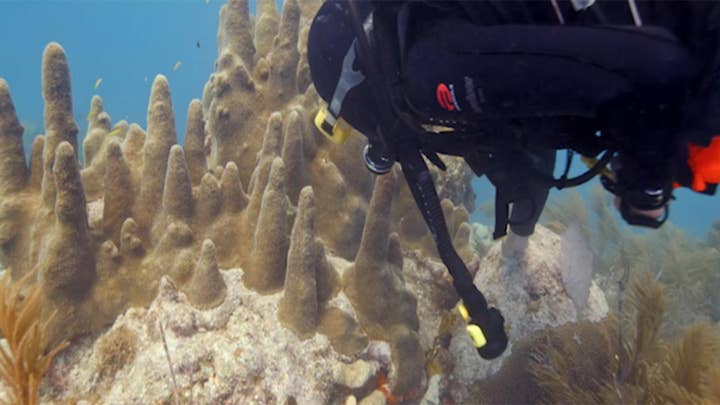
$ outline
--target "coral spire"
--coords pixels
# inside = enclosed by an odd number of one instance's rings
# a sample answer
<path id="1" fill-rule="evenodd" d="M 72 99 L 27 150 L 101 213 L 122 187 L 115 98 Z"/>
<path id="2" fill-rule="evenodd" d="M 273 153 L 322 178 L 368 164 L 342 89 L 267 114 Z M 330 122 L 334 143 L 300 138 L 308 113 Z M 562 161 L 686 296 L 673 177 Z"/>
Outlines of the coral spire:
<path id="1" fill-rule="evenodd" d="M 252 261 L 247 267 L 244 279 L 245 284 L 249 287 L 261 292 L 268 292 L 283 286 L 286 267 L 286 256 L 289 243 L 287 233 L 287 200 L 284 187 L 285 173 L 283 162 L 281 158 L 275 158 L 272 163 L 268 183 L 264 193 L 253 240 Z"/>
<path id="2" fill-rule="evenodd" d="M 88 132 L 83 142 L 84 166 L 89 167 L 92 163 L 93 159 L 102 146 L 105 138 L 110 129 L 111 124 L 109 115 L 104 110 L 103 103 L 101 97 L 94 95 L 91 101 L 90 112 L 88 116 L 89 121 Z"/>
<path id="3" fill-rule="evenodd" d="M 309 337 L 315 330 L 318 320 L 318 307 L 317 280 L 318 258 L 316 251 L 314 222 L 315 212 L 313 189 L 309 186 L 302 189 L 298 200 L 298 210 L 292 230 L 287 261 L 287 272 L 285 277 L 284 292 L 279 304 L 278 318 L 288 327 L 301 337 Z"/>
<path id="4" fill-rule="evenodd" d="M 282 150 L 282 158 L 286 168 L 288 197 L 293 204 L 297 203 L 299 193 L 301 189 L 306 183 L 306 178 L 303 147 L 303 123 L 300 114 L 296 111 L 292 111 L 289 116 L 285 131 L 284 142 Z"/>
<path id="5" fill-rule="evenodd" d="M 254 234 L 256 227 L 258 217 L 260 212 L 264 191 L 267 185 L 270 169 L 271 171 L 272 161 L 261 159 L 253 173 L 253 176 L 251 180 L 252 190 L 249 197 L 247 207 L 245 214 L 246 226 L 249 234 Z M 265 173 L 264 176 L 259 173 Z"/>
<path id="6" fill-rule="evenodd" d="M 189 221 L 192 215 L 193 204 L 192 203 L 192 190 L 187 166 L 181 145 L 174 145 L 170 151 L 170 157 L 168 162 L 163 194 L 162 203 L 164 214 L 174 219 L 180 219 L 185 221 Z"/>
<path id="7" fill-rule="evenodd" d="M 143 162 L 143 157 L 142 153 L 146 135 L 142 128 L 138 124 L 132 123 L 129 128 L 125 138 L 122 144 L 122 151 L 125 159 L 130 167 L 141 167 Z"/>
<path id="8" fill-rule="evenodd" d="M 172 107 L 167 79 L 163 75 L 158 75 L 153 83 L 148 111 L 148 128 L 146 140 L 143 149 L 143 164 L 141 178 L 140 192 L 134 208 L 134 216 L 142 228 L 147 229 L 158 208 L 163 195 L 164 179 L 167 168 L 170 149 L 177 142 Z"/>
<path id="9" fill-rule="evenodd" d="M 255 51 L 252 35 L 252 27 L 247 0 L 229 0 L 227 4 L 222 7 L 220 19 L 221 23 L 219 36 L 221 49 L 226 49 L 234 53 L 239 56 L 247 68 L 252 69 L 254 65 Z"/>
<path id="10" fill-rule="evenodd" d="M 223 202 L 223 206 L 230 212 L 238 212 L 244 209 L 248 203 L 248 197 L 243 189 L 237 165 L 233 162 L 228 162 L 226 165 L 220 180 L 220 184 L 222 192 Z"/>
<path id="11" fill-rule="evenodd" d="M 322 242 L 319 238 L 316 237 L 314 250 L 316 267 L 317 295 L 318 305 L 321 306 L 331 299 L 340 289 L 339 277 L 335 269 L 330 264 L 327 259 L 324 246 Z"/>
<path id="12" fill-rule="evenodd" d="M 225 300 L 227 287 L 219 270 L 217 262 L 215 245 L 211 240 L 205 239 L 202 244 L 201 255 L 196 265 L 186 291 L 188 298 L 193 305 L 201 309 L 208 309 L 216 307 Z"/>
<path id="13" fill-rule="evenodd" d="M 4 79 L 0 79 L 0 196 L 6 196 L 11 193 L 19 191 L 25 186 L 28 176 L 28 171 L 25 163 L 24 152 L 22 141 L 22 137 L 24 129 L 18 120 L 10 94 L 8 86 Z"/>
<path id="14" fill-rule="evenodd" d="M 44 118 L 46 130 L 45 137 L 45 146 L 43 154 L 44 166 L 44 174 L 42 188 L 43 199 L 47 206 L 53 206 L 55 198 L 55 183 L 52 178 L 53 170 L 53 164 L 56 149 L 61 142 L 67 141 L 75 154 L 77 150 L 77 138 L 78 128 L 74 120 L 73 115 L 69 68 L 64 50 L 59 44 L 53 42 L 46 47 L 43 55 L 42 72 L 42 92 L 45 103 Z"/>
<path id="15" fill-rule="evenodd" d="M 74 150 L 69 142 L 61 142 L 57 148 L 53 170 L 57 193 L 55 207 L 56 222 L 50 233 L 47 248 L 42 252 L 40 266 L 41 271 L 40 276 L 43 282 L 46 298 L 56 303 L 60 300 L 82 298 L 89 290 L 95 278 L 95 260 L 91 243 L 87 221 L 86 203 Z"/>
<path id="16" fill-rule="evenodd" d="M 267 178 L 270 168 L 264 163 L 271 162 L 276 157 L 280 156 L 282 144 L 282 114 L 278 112 L 273 112 L 270 116 L 266 127 L 266 131 L 263 140 L 262 148 L 259 153 L 259 158 L 251 177 L 248 188 L 250 191 L 251 195 L 255 195 L 258 190 L 261 194 L 266 187 L 263 183 Z"/>
<path id="17" fill-rule="evenodd" d="M 93 95 L 90 105 L 90 109 L 87 117 L 89 122 L 88 127 L 90 129 L 97 127 L 99 115 L 104 112 L 104 107 L 103 102 L 101 97 L 97 95 Z"/>
<path id="18" fill-rule="evenodd" d="M 57 198 L 55 206 L 55 213 L 59 221 L 64 224 L 73 225 L 83 224 L 87 227 L 86 203 L 78 168 L 77 161 L 74 157 L 75 152 L 69 143 L 63 141 L 58 147 L 56 151 L 56 161 L 53 168 L 53 172 L 57 189 Z"/>
<path id="19" fill-rule="evenodd" d="M 269 96 L 268 101 L 273 101 L 277 103 L 281 103 L 290 98 L 298 94 L 295 81 L 297 73 L 297 68 L 299 60 L 298 42 L 300 11 L 297 0 L 286 0 L 284 4 L 278 32 L 277 39 L 269 56 Z"/>
<path id="20" fill-rule="evenodd" d="M 120 243 L 121 229 L 122 225 L 131 214 L 131 209 L 134 196 L 131 173 L 129 168 L 122 154 L 120 143 L 116 140 L 111 140 L 107 149 L 106 166 L 104 177 L 104 195 L 103 218 L 103 226 L 104 234 L 116 243 Z"/>
<path id="21" fill-rule="evenodd" d="M 200 100 L 193 99 L 188 108 L 184 146 L 186 157 L 191 179 L 193 185 L 198 185 L 208 169 L 206 160 L 204 147 L 205 137 L 205 121 L 203 117 Z"/>
<path id="22" fill-rule="evenodd" d="M 43 153 L 45 136 L 39 134 L 32 143 L 29 168 L 30 174 L 29 183 L 32 188 L 40 190 L 40 188 L 43 176 Z"/>
<path id="23" fill-rule="evenodd" d="M 267 54 L 271 50 L 275 36 L 277 36 L 280 17 L 275 0 L 258 0 L 257 7 L 257 20 L 254 33 L 256 51 L 258 55 L 263 56 Z"/>
<path id="24" fill-rule="evenodd" d="M 375 186 L 366 218 L 360 245 L 355 262 L 357 267 L 380 267 L 381 263 L 385 260 L 388 250 L 388 237 L 390 233 L 390 215 L 394 190 L 396 181 L 394 172 L 392 170 L 390 173 L 376 178 Z"/>
<path id="25" fill-rule="evenodd" d="M 196 210 L 196 223 L 205 225 L 213 221 L 215 217 L 219 214 L 222 204 L 221 186 L 213 174 L 207 172 L 202 178 L 198 195 Z"/>
<path id="26" fill-rule="evenodd" d="M 281 113 L 276 111 L 271 114 L 269 118 L 260 154 L 261 158 L 268 158 L 272 159 L 280 155 L 283 140 L 282 127 L 283 118 Z"/>

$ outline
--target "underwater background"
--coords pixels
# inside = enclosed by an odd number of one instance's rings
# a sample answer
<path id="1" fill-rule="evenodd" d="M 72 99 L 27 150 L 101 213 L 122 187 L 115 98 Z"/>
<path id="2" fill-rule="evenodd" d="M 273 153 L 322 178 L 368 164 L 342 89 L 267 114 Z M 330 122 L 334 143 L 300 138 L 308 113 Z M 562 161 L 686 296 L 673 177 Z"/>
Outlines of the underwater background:
<path id="1" fill-rule="evenodd" d="M 656 232 L 626 226 L 596 179 L 576 190 L 553 191 L 537 232 L 529 241 L 491 241 L 493 189 L 485 179 L 475 179 L 463 163 L 448 158 L 449 173 L 434 172 L 453 242 L 491 303 L 503 311 L 513 348 L 492 363 L 479 359 L 454 308 L 458 299 L 399 172 L 372 177 L 360 163 L 361 137 L 356 137 L 343 149 L 326 142 L 311 125 L 319 103 L 310 81 L 303 49 L 309 23 L 319 0 L 262 1 L 220 0 L 129 1 L 12 1 L 0 1 L 0 76 L 8 85 L 0 90 L 0 258 L 5 271 L 0 298 L 0 325 L 10 357 L 0 360 L 0 399 L 8 403 L 390 403 L 628 403 L 720 401 L 720 199 L 678 189 L 668 223 Z M 203 150 L 208 137 L 213 143 L 210 157 Z M 27 361 L 16 369 L 10 359 Z M 571 174 L 582 170 L 577 160 Z"/>
<path id="2" fill-rule="evenodd" d="M 12 83 L 15 95 L 15 105 L 25 127 L 25 141 L 28 146 L 36 134 L 41 132 L 42 110 L 40 83 L 37 79 L 39 55 L 46 44 L 52 40 L 65 45 L 73 64 L 71 74 L 75 99 L 74 109 L 79 126 L 87 128 L 85 116 L 91 96 L 97 94 L 103 96 L 108 110 L 116 117 L 145 125 L 147 96 L 154 76 L 159 73 L 166 74 L 172 82 L 175 110 L 180 118 L 186 115 L 186 100 L 201 97 L 204 80 L 212 73 L 217 50 L 216 37 L 220 0 L 136 0 L 124 1 L 102 0 L 7 0 L 2 2 L 0 17 L 0 45 L 4 51 L 3 62 L 0 66 L 0 76 Z M 671 206 L 670 220 L 695 237 L 702 237 L 710 230 L 713 220 L 720 218 L 720 203 L 715 199 L 681 189 L 674 192 L 677 198 Z M 479 204 L 492 200 L 494 191 L 486 179 L 478 179 L 473 182 Z M 478 211 L 471 214 L 473 218 L 487 222 L 493 218 Z M 184 133 L 184 120 L 176 120 L 180 141 Z M 250 0 L 249 5 L 250 13 L 254 14 L 257 2 Z M 571 174 L 579 174 L 583 168 L 576 164 Z M 100 86 L 94 90 L 96 79 L 102 79 Z M 595 182 L 580 188 L 586 192 Z M 177 70 L 172 70 L 177 62 L 182 63 Z M 564 164 L 564 159 L 559 157 L 558 164 Z M 558 196 L 557 189 L 551 195 Z"/>

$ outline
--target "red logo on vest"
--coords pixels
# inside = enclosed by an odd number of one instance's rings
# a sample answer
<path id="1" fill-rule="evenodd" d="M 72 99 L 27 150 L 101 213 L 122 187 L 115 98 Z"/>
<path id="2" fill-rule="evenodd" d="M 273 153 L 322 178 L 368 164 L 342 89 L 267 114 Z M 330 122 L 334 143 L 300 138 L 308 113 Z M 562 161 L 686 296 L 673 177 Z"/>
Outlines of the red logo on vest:
<path id="1" fill-rule="evenodd" d="M 449 88 L 445 84 L 441 83 L 437 86 L 436 93 L 436 97 L 438 102 L 443 109 L 450 111 L 454 111 L 455 109 L 453 98 L 452 94 Z"/>

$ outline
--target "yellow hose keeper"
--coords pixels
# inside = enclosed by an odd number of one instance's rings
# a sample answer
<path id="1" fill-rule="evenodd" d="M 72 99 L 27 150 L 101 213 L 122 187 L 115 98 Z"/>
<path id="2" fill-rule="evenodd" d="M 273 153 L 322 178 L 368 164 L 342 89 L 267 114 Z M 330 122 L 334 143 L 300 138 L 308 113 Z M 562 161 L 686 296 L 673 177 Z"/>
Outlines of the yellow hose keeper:
<path id="1" fill-rule="evenodd" d="M 473 345 L 477 348 L 484 347 L 487 343 L 487 341 L 482 330 L 478 325 L 470 323 L 470 324 L 466 326 L 466 331 L 470 336 L 473 342 Z M 469 313 L 464 305 L 460 302 L 457 307 L 457 309 L 463 320 L 467 322 L 471 320 Z"/>
<path id="2" fill-rule="evenodd" d="M 476 348 L 480 348 L 485 346 L 487 342 L 486 338 L 484 334 L 479 326 L 474 324 L 470 324 L 466 326 L 466 330 L 472 339 L 473 343 Z"/>
<path id="3" fill-rule="evenodd" d="M 458 311 L 463 319 L 466 322 L 470 320 L 470 318 L 469 313 L 462 302 L 460 302 L 457 306 Z"/>
<path id="4" fill-rule="evenodd" d="M 352 129 L 348 123 L 339 116 L 329 131 L 328 128 L 330 125 L 328 120 L 327 122 L 328 114 L 327 107 L 323 106 L 319 110 L 314 119 L 314 123 L 318 130 L 332 142 L 339 145 L 343 144 L 352 133 Z"/>

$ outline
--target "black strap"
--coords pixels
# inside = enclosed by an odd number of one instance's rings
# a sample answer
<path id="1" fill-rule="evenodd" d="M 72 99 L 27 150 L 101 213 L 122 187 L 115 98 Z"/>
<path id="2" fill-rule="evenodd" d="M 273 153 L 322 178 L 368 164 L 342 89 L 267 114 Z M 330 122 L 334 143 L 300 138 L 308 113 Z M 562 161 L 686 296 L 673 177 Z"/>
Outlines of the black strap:
<path id="1" fill-rule="evenodd" d="M 453 279 L 453 285 L 462 300 L 470 315 L 472 322 L 476 324 L 482 329 L 487 341 L 485 346 L 478 349 L 479 354 L 486 359 L 492 359 L 502 354 L 507 346 L 508 339 L 504 327 L 504 318 L 496 308 L 489 307 L 483 294 L 475 287 L 472 276 L 455 250 L 449 235 L 438 196 L 428 168 L 417 146 L 405 143 L 398 148 L 398 156 L 403 172 L 412 194 L 432 234 L 439 254 Z"/>
<path id="2" fill-rule="evenodd" d="M 454 248 L 446 226 L 438 196 L 427 166 L 422 157 L 416 135 L 418 130 L 406 112 L 399 111 L 391 90 L 393 71 L 388 65 L 392 63 L 386 55 L 388 51 L 387 44 L 376 41 L 375 45 L 381 57 L 377 61 L 369 44 L 363 24 L 353 1 L 348 0 L 349 9 L 353 19 L 353 28 L 356 34 L 358 51 L 364 61 L 365 72 L 377 101 L 381 105 L 377 138 L 369 141 L 381 142 L 394 151 L 395 158 L 401 165 L 405 177 L 415 200 L 432 234 L 441 258 L 453 279 L 453 286 L 462 300 L 471 317 L 471 321 L 481 328 L 487 342 L 484 346 L 477 349 L 480 356 L 486 359 L 496 358 L 506 350 L 508 340 L 504 328 L 504 318 L 496 308 L 489 308 L 484 296 L 474 285 L 472 276 Z M 378 6 L 373 14 L 374 30 L 389 31 L 391 13 L 385 8 Z M 442 161 L 431 154 L 430 158 L 442 167 Z M 387 35 L 379 38 L 391 38 Z"/>

